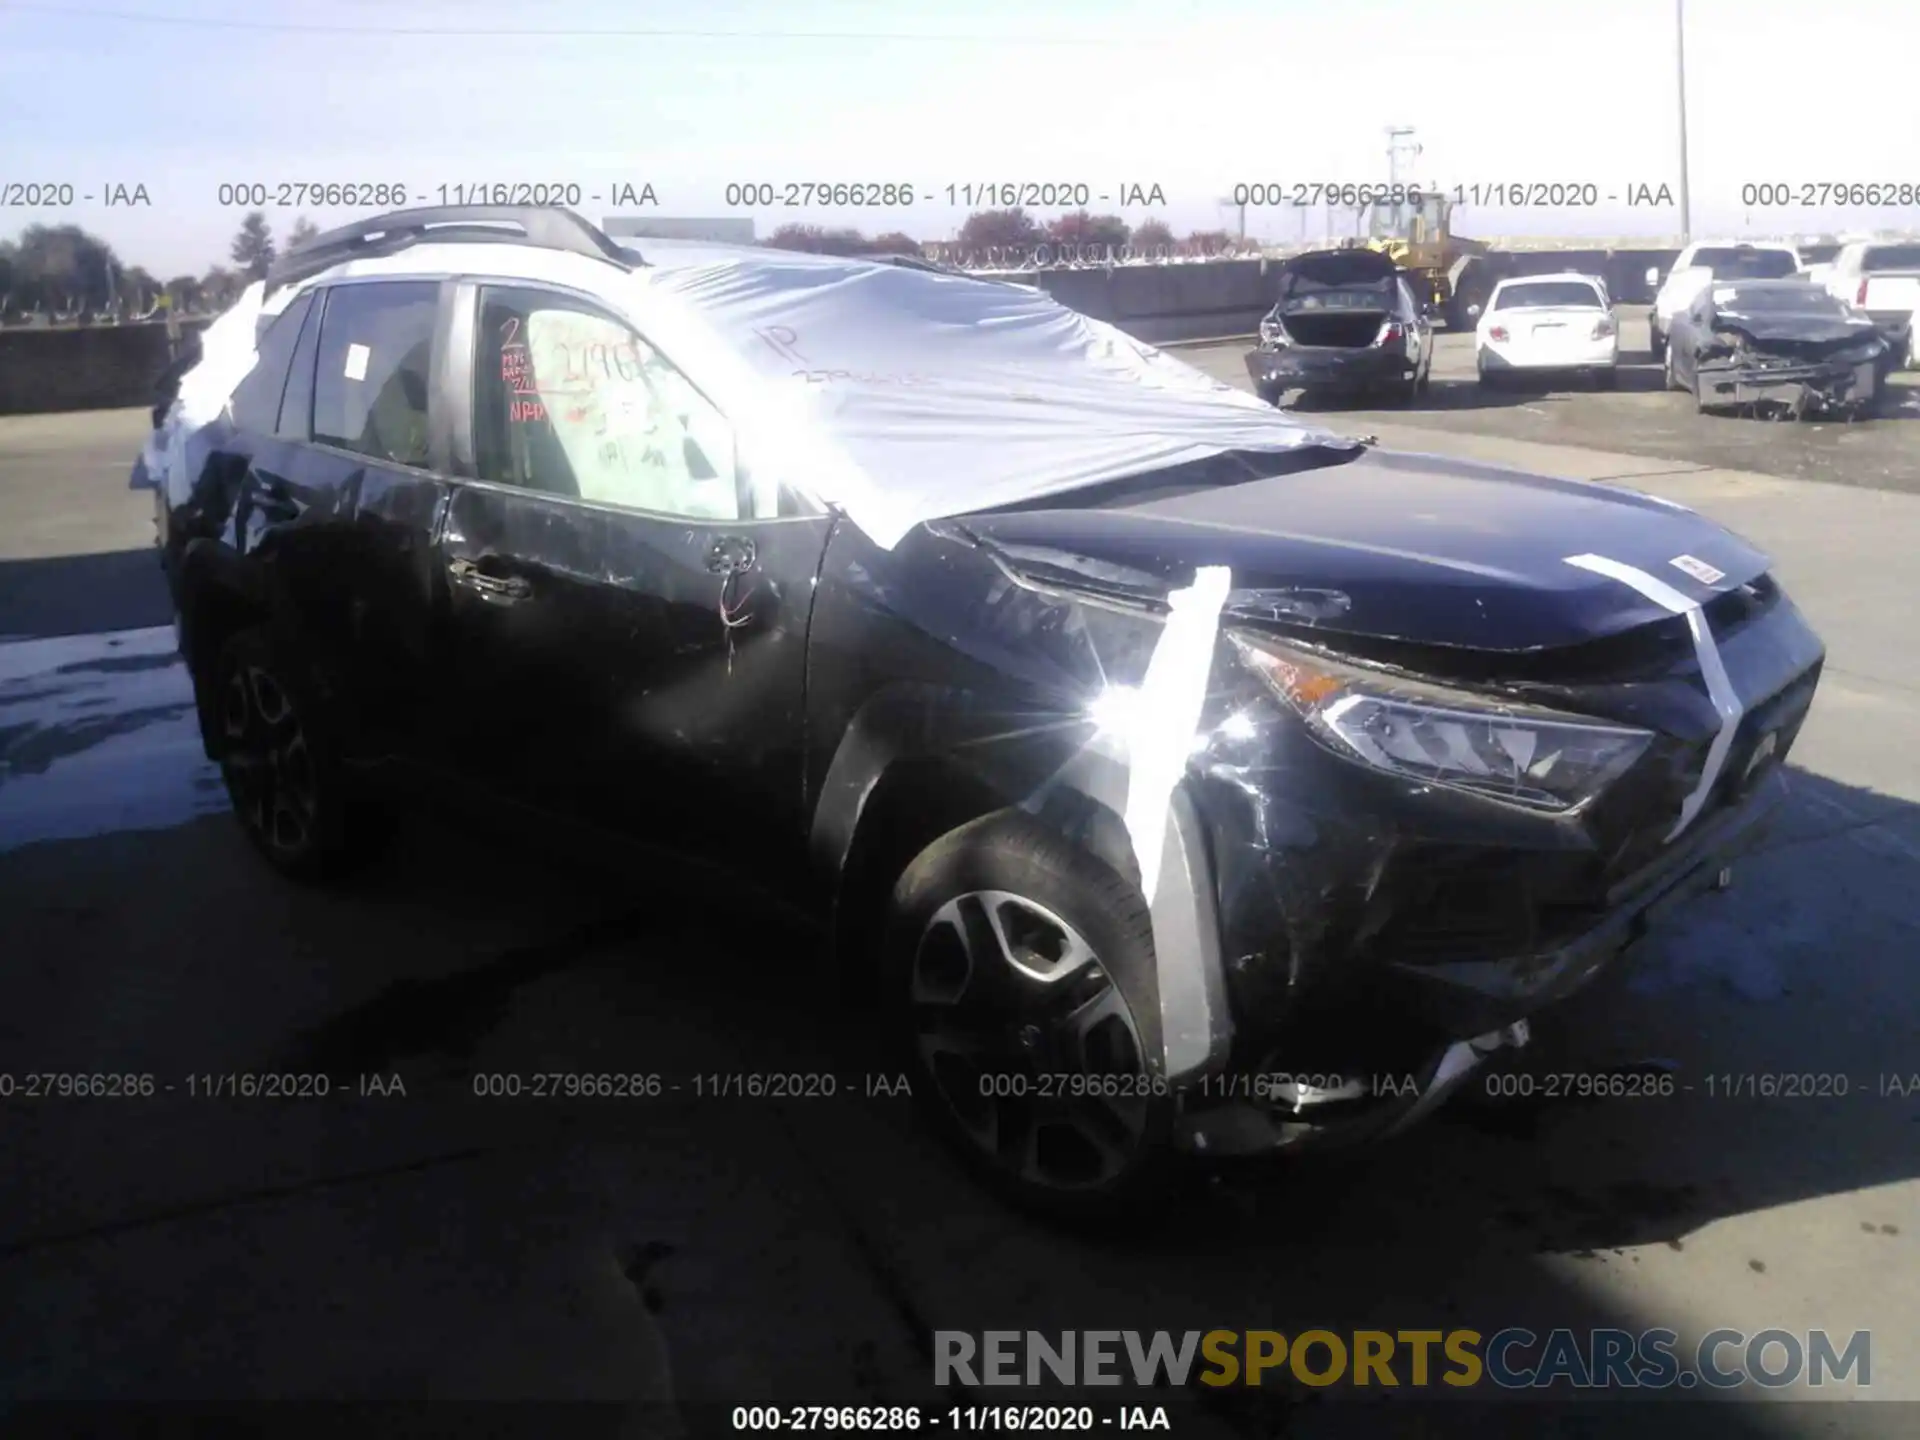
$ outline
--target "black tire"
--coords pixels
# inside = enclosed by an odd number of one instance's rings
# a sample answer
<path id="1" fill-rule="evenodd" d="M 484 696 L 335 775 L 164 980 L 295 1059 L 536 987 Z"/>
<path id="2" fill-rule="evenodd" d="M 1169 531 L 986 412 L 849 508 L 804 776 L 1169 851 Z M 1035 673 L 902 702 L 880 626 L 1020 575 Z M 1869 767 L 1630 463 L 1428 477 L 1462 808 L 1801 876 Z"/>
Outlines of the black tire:
<path id="1" fill-rule="evenodd" d="M 1382 388 L 1383 399 L 1390 405 L 1401 406 L 1411 404 L 1418 394 L 1419 387 L 1417 377 L 1391 381 Z"/>
<path id="2" fill-rule="evenodd" d="M 1668 346 L 1666 337 L 1656 329 L 1650 328 L 1649 350 L 1654 362 L 1661 362 L 1665 359 Z"/>
<path id="3" fill-rule="evenodd" d="M 1256 386 L 1256 392 L 1259 398 L 1271 406 L 1278 407 L 1284 392 L 1282 387 L 1268 383 L 1262 383 Z"/>
<path id="4" fill-rule="evenodd" d="M 1139 1217 L 1166 1203 L 1178 1166 L 1171 1139 L 1174 1104 L 1166 1090 L 1152 934 L 1146 903 L 1135 886 L 1094 856 L 1024 815 L 1003 812 L 960 827 L 933 843 L 910 864 L 893 890 L 881 956 L 886 1010 L 916 1097 L 934 1128 L 988 1187 L 1019 1208 L 1052 1219 L 1086 1223 Z M 1076 1093 L 1075 1075 L 1098 1079 L 1112 1098 Z"/>
<path id="5" fill-rule="evenodd" d="M 295 672 L 279 658 L 266 628 L 260 627 L 237 632 L 221 646 L 214 668 L 212 713 L 216 718 L 218 759 L 234 813 L 250 842 L 282 874 L 307 884 L 339 878 L 373 855 L 391 831 L 391 815 L 349 794 L 339 760 L 319 710 Z"/>

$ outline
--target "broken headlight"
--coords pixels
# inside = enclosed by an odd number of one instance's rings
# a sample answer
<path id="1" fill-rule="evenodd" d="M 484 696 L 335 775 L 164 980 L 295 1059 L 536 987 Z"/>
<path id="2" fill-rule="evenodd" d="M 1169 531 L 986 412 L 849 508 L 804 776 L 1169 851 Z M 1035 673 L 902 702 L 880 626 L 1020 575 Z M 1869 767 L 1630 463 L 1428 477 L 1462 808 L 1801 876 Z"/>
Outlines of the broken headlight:
<path id="1" fill-rule="evenodd" d="M 1301 716 L 1313 736 L 1335 753 L 1414 780 L 1456 788 L 1544 811 L 1572 812 L 1597 796 L 1643 754 L 1653 737 L 1649 731 L 1588 720 L 1447 689 L 1294 651 L 1265 637 L 1236 632 L 1230 636 L 1243 661 Z"/>

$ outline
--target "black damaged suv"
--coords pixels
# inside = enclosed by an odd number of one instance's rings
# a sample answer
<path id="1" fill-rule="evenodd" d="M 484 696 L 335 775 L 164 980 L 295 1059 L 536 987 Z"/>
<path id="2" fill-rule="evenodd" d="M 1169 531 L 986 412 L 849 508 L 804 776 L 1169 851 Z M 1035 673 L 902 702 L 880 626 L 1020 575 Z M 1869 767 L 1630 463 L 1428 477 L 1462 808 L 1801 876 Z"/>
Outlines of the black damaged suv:
<path id="1" fill-rule="evenodd" d="M 846 975 L 882 1004 L 929 1114 L 980 1172 L 1023 1203 L 1073 1213 L 1124 1205 L 1149 1192 L 1181 1152 L 1250 1153 L 1384 1134 L 1430 1108 L 1489 1050 L 1524 1038 L 1526 1018 L 1590 979 L 1664 910 L 1706 885 L 1756 833 L 1818 681 L 1824 651 L 1757 551 L 1699 515 L 1629 491 L 1318 440 L 1278 454 L 1237 451 L 920 524 L 884 548 L 839 506 L 757 480 L 736 461 L 727 417 L 617 301 L 640 259 L 569 214 L 485 212 L 396 215 L 321 237 L 270 275 L 255 367 L 160 479 L 164 556 L 205 736 L 249 836 L 287 874 L 324 877 L 354 859 L 382 802 L 419 782 L 516 801 L 520 812 L 624 833 L 738 870 L 813 908 Z M 605 371 L 599 439 L 521 343 L 544 327 Z M 774 259 L 745 248 L 699 262 L 745 281 Z M 899 271 L 962 302 L 984 281 Z"/>

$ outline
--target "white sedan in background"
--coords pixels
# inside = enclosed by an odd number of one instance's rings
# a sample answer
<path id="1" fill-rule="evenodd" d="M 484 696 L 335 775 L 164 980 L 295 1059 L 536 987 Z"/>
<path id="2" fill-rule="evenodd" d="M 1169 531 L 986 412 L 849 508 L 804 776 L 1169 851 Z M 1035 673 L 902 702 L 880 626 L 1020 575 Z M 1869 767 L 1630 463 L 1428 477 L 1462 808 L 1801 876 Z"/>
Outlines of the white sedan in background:
<path id="1" fill-rule="evenodd" d="M 1515 374 L 1576 371 L 1588 372 L 1600 386 L 1612 387 L 1616 382 L 1620 339 L 1604 283 L 1594 277 L 1570 273 L 1507 278 L 1497 284 L 1476 324 L 1476 368 L 1480 384 L 1490 387 Z"/>

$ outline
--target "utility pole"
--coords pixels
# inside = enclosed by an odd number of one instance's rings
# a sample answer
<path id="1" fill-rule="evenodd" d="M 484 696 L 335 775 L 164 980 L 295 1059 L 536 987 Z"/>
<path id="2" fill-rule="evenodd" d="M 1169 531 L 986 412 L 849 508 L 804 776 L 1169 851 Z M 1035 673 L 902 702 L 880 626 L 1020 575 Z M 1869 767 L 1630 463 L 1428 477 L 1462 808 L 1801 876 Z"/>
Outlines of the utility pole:
<path id="1" fill-rule="evenodd" d="M 1677 88 L 1678 96 L 1679 179 L 1679 196 L 1681 216 L 1681 237 L 1683 246 L 1691 242 L 1691 217 L 1689 171 L 1689 152 L 1687 126 L 1684 0 L 1675 0 Z"/>

